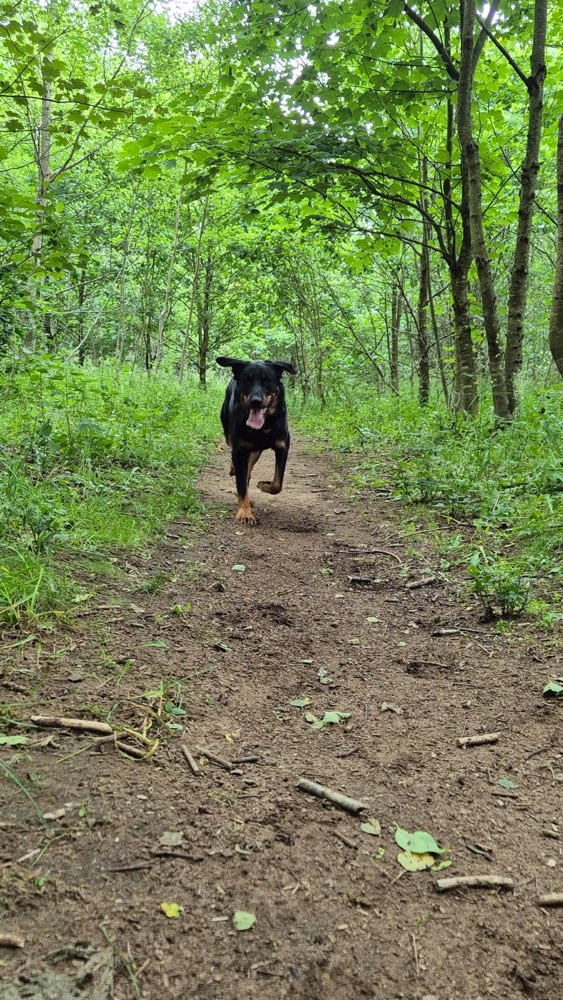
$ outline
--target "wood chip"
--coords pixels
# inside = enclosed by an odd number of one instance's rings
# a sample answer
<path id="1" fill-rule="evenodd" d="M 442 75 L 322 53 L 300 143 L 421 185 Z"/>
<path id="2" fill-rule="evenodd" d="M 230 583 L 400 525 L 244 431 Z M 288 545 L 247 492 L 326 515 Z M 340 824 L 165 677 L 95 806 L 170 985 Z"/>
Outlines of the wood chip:
<path id="1" fill-rule="evenodd" d="M 6 933 L 0 933 L 0 947 L 13 948 L 23 948 L 25 944 L 24 938 L 16 934 Z"/>

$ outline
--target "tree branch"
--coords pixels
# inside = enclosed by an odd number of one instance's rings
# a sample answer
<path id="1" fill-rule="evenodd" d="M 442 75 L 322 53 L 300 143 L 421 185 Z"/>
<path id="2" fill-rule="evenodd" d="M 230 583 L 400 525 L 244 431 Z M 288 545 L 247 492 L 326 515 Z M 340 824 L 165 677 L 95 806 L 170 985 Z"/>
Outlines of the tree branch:
<path id="1" fill-rule="evenodd" d="M 404 10 L 407 15 L 431 41 L 440 57 L 451 79 L 457 82 L 459 79 L 459 71 L 453 62 L 449 53 L 440 39 L 421 16 L 405 2 Z"/>
<path id="2" fill-rule="evenodd" d="M 525 85 L 528 90 L 530 86 L 530 80 L 498 39 L 492 33 L 487 23 L 482 20 L 480 16 L 476 13 L 476 19 L 484 32 L 490 39 L 499 51 L 503 55 L 517 75 L 518 75 Z"/>

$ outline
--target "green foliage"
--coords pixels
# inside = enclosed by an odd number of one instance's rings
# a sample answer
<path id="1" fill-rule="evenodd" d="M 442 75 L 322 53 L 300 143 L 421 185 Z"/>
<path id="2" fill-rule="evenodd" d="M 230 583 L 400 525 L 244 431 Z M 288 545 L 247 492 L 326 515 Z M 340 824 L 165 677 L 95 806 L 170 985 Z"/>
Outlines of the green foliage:
<path id="1" fill-rule="evenodd" d="M 56 555 L 61 552 L 80 554 L 137 545 L 163 529 L 167 519 L 181 514 L 197 519 L 201 510 L 193 479 L 206 453 L 206 444 L 217 435 L 218 387 L 205 392 L 190 381 L 181 386 L 167 375 L 153 376 L 108 364 L 91 369 L 51 358 L 28 356 L 0 371 L 0 384 L 4 401 L 4 424 L 0 441 L 0 615 L 9 625 L 61 607 L 69 598 L 69 583 Z"/>
<path id="2" fill-rule="evenodd" d="M 561 466 L 561 442 L 563 438 L 563 418 L 559 389 L 535 390 L 528 386 L 518 419 L 500 430 L 488 413 L 476 421 L 450 415 L 438 402 L 430 411 L 422 410 L 412 396 L 397 400 L 390 396 L 352 401 L 343 394 L 331 398 L 324 409 L 317 404 L 296 406 L 301 428 L 314 438 L 346 452 L 362 452 L 364 457 L 355 468 L 355 482 L 372 488 L 390 485 L 396 498 L 409 504 L 426 505 L 442 525 L 449 524 L 457 530 L 440 542 L 447 557 L 468 567 L 471 591 L 479 598 L 487 617 L 516 615 L 523 611 L 531 594 L 552 601 L 556 618 L 559 599 L 554 587 L 562 572 L 563 530 L 563 470 Z"/>

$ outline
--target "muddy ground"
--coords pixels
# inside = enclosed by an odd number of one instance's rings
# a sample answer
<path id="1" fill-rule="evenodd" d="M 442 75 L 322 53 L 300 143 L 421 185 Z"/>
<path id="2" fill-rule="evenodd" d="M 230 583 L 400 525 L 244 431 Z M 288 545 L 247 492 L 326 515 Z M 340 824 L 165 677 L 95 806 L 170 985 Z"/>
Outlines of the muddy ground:
<path id="1" fill-rule="evenodd" d="M 21 721 L 36 714 L 108 720 L 131 746 L 155 749 L 150 760 L 130 760 L 109 743 L 94 748 L 96 736 L 64 730 L 0 727 L 5 734 L 28 734 L 29 744 L 0 750 L 10 772 L 0 784 L 0 932 L 23 937 L 23 948 L 0 948 L 0 999 L 243 998 L 465 1000 L 563 997 L 563 909 L 541 909 L 537 894 L 563 889 L 561 707 L 542 698 L 542 686 L 557 673 L 555 638 L 523 621 L 504 634 L 480 621 L 478 606 L 438 572 L 438 558 L 419 535 L 404 543 L 398 506 L 386 495 L 346 489 L 343 472 L 296 443 L 281 497 L 257 496 L 258 528 L 237 527 L 227 453 L 218 449 L 200 482 L 208 510 L 198 531 L 176 521 L 155 550 L 119 558 L 83 577 L 86 600 L 73 624 L 19 647 L 5 634 L 2 655 L 2 711 Z M 431 832 L 454 862 L 447 871 L 408 873 L 397 862 L 395 826 Z M 312 779 L 366 803 L 367 811 L 357 817 L 296 789 L 300 778 Z M 485 874 L 513 878 L 514 889 L 437 891 L 440 876 Z M 500 732 L 497 743 L 463 749 L 458 736 Z M 314 729 L 307 712 L 322 720 L 326 711 L 351 713 L 339 723 Z M 232 926 L 236 910 L 255 914 L 255 925 L 243 933 Z M 204 759 L 198 747 L 235 763 L 231 771 Z M 201 773 L 194 776 L 181 750 L 182 743 L 195 755 Z M 381 832 L 374 837 L 359 828 L 368 817 Z M 177 904 L 179 916 L 165 916 L 161 903 Z M 428 586 L 408 588 L 430 574 L 438 577 Z"/>

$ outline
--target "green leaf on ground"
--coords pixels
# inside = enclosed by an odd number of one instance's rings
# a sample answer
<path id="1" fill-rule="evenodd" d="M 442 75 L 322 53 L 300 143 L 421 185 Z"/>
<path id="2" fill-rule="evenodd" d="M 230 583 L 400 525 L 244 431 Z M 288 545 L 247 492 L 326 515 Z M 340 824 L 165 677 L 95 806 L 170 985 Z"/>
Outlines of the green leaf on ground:
<path id="1" fill-rule="evenodd" d="M 425 854 L 444 855 L 445 849 L 440 848 L 435 839 L 428 833 L 424 831 L 416 831 L 412 834 L 405 830 L 397 826 L 395 834 L 395 840 L 398 846 L 404 851 L 416 854 Z"/>
<path id="2" fill-rule="evenodd" d="M 368 623 L 372 624 L 376 624 L 382 622 L 380 621 L 382 620 L 375 616 L 370 616 L 366 619 Z"/>
<path id="3" fill-rule="evenodd" d="M 544 687 L 543 691 L 543 695 L 549 697 L 557 697 L 563 695 L 563 678 L 560 678 L 549 683 Z"/>
<path id="4" fill-rule="evenodd" d="M 163 846 L 170 847 L 177 847 L 183 845 L 183 833 L 174 831 L 165 831 L 159 839 L 159 843 Z"/>
<path id="5" fill-rule="evenodd" d="M 256 917 L 253 913 L 242 911 L 236 911 L 233 915 L 232 921 L 234 929 L 240 932 L 249 930 L 256 922 Z"/>
<path id="6" fill-rule="evenodd" d="M 180 917 L 182 911 L 182 907 L 178 903 L 163 902 L 159 905 L 161 909 L 167 917 L 171 919 Z"/>
<path id="7" fill-rule="evenodd" d="M 385 848 L 381 847 L 379 847 L 374 856 L 376 860 L 382 860 L 385 854 Z"/>
<path id="8" fill-rule="evenodd" d="M 246 570 L 246 565 L 244 564 L 237 564 L 233 565 L 232 570 L 240 573 L 244 573 Z"/>
<path id="9" fill-rule="evenodd" d="M 28 737 L 21 735 L 14 735 L 10 736 L 0 735 L 0 746 L 16 746 L 24 744 L 28 742 Z"/>
<path id="10" fill-rule="evenodd" d="M 381 828 L 380 824 L 378 820 L 374 818 L 370 818 L 368 821 L 362 823 L 360 827 L 361 831 L 367 834 L 374 836 L 379 836 L 381 833 Z"/>
<path id="11" fill-rule="evenodd" d="M 504 789 L 513 790 L 518 788 L 518 784 L 506 778 L 502 778 L 498 780 L 497 784 Z"/>
<path id="12" fill-rule="evenodd" d="M 308 722 L 312 722 L 312 728 L 317 730 L 322 728 L 327 725 L 337 725 L 351 716 L 351 713 L 347 712 L 333 711 L 327 711 L 321 719 L 318 718 L 311 713 L 307 713 L 305 717 Z"/>
<path id="13" fill-rule="evenodd" d="M 302 698 L 297 698 L 290 702 L 292 707 L 302 708 L 307 706 L 307 705 L 311 704 L 311 699 L 307 697 Z"/>

